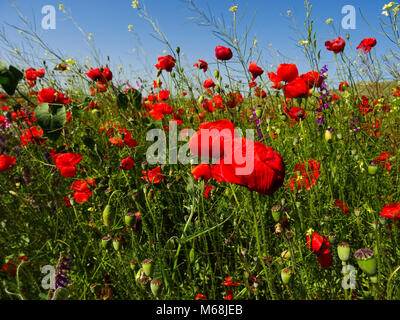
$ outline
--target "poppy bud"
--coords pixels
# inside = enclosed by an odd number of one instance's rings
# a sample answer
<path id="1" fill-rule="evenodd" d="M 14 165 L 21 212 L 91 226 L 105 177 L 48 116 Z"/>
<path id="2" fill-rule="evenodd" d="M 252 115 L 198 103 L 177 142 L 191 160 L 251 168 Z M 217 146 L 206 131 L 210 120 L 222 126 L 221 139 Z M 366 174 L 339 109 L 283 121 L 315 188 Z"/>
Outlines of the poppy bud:
<path id="1" fill-rule="evenodd" d="M 111 239 L 110 237 L 106 236 L 102 238 L 101 244 L 104 249 L 106 249 L 108 246 Z"/>
<path id="2" fill-rule="evenodd" d="M 162 280 L 158 278 L 156 278 L 152 280 L 150 284 L 151 290 L 154 296 L 157 297 L 158 297 L 159 293 L 159 290 L 161 286 L 162 282 Z"/>
<path id="3" fill-rule="evenodd" d="M 170 74 L 172 78 L 176 78 L 174 77 L 176 76 L 174 72 L 170 72 L 172 73 Z"/>
<path id="4" fill-rule="evenodd" d="M 178 47 L 180 46 L 176 47 L 176 51 L 179 56 L 180 51 L 180 47 Z"/>
<path id="5" fill-rule="evenodd" d="M 375 256 L 374 258 L 374 254 L 373 250 L 367 248 L 363 248 L 358 250 L 357 250 L 354 255 L 360 268 L 361 268 L 363 272 L 370 276 L 374 276 L 376 274 L 377 264 Z"/>
<path id="6" fill-rule="evenodd" d="M 326 130 L 324 134 L 325 141 L 327 142 L 331 142 L 332 140 L 332 134 L 330 130 Z"/>
<path id="7" fill-rule="evenodd" d="M 289 268 L 285 268 L 281 270 L 281 277 L 282 281 L 284 284 L 288 284 L 290 280 L 291 276 L 291 270 Z"/>
<path id="8" fill-rule="evenodd" d="M 137 269 L 136 268 L 137 261 L 135 260 L 131 260 L 130 263 L 130 268 L 133 270 Z"/>
<path id="9" fill-rule="evenodd" d="M 103 222 L 105 226 L 110 227 L 112 224 L 114 220 L 114 213 L 111 206 L 107 204 L 103 212 Z"/>
<path id="10" fill-rule="evenodd" d="M 135 278 L 135 280 L 137 284 L 140 284 L 140 279 L 144 276 L 144 272 L 142 268 L 136 273 Z"/>
<path id="11" fill-rule="evenodd" d="M 130 212 L 125 215 L 125 224 L 129 227 L 133 226 L 133 225 L 136 221 L 136 217 L 135 213 Z"/>
<path id="12" fill-rule="evenodd" d="M 162 68 L 158 69 L 156 76 L 159 77 L 162 73 L 162 69 L 160 69 Z"/>
<path id="13" fill-rule="evenodd" d="M 142 261 L 142 267 L 145 274 L 145 275 L 150 276 L 151 276 L 152 270 L 152 259 L 148 258 Z"/>
<path id="14" fill-rule="evenodd" d="M 121 242 L 120 241 L 118 238 L 114 238 L 112 242 L 114 250 L 119 251 L 120 249 Z"/>
<path id="15" fill-rule="evenodd" d="M 371 175 L 375 175 L 378 169 L 377 164 L 375 162 L 371 162 L 369 166 L 368 167 L 368 173 Z"/>
<path id="16" fill-rule="evenodd" d="M 189 260 L 192 264 L 193 263 L 195 256 L 195 252 L 194 248 L 191 248 L 189 255 Z"/>
<path id="17" fill-rule="evenodd" d="M 286 121 L 287 120 L 287 116 L 284 114 L 283 113 L 280 117 L 280 118 L 282 121 Z"/>
<path id="18" fill-rule="evenodd" d="M 220 75 L 220 74 L 219 70 L 214 70 L 214 75 L 216 79 L 219 79 Z"/>
<path id="19" fill-rule="evenodd" d="M 337 247 L 338 254 L 339 258 L 342 262 L 346 262 L 349 260 L 350 254 L 350 247 L 348 243 L 339 243 Z"/>
<path id="20" fill-rule="evenodd" d="M 215 86 L 215 90 L 217 93 L 221 93 L 221 87 L 218 85 Z"/>

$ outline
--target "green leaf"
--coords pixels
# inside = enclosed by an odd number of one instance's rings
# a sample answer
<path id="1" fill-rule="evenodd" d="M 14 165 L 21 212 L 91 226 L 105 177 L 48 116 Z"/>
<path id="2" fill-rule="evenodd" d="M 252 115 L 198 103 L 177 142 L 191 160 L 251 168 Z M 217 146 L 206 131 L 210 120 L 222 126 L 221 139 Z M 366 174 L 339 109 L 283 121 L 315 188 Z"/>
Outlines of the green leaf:
<path id="1" fill-rule="evenodd" d="M 136 110 L 140 110 L 141 108 L 142 99 L 142 95 L 140 91 L 136 90 L 129 90 L 128 93 L 129 98 L 133 106 Z"/>
<path id="2" fill-rule="evenodd" d="M 123 110 L 126 110 L 128 106 L 129 102 L 127 95 L 123 93 L 119 93 L 117 99 L 118 106 Z"/>
<path id="3" fill-rule="evenodd" d="M 10 66 L 8 70 L 6 69 L 5 64 L 4 62 L 0 62 L 0 83 L 8 95 L 12 95 L 14 94 L 16 89 L 19 82 L 23 77 L 23 73 L 20 70 L 13 66 Z"/>
<path id="4" fill-rule="evenodd" d="M 54 104 L 50 105 L 47 103 L 42 103 L 36 107 L 34 112 L 37 122 L 43 130 L 44 132 L 50 139 L 55 140 L 58 138 L 65 123 L 66 119 L 66 111 L 64 105 L 56 105 Z"/>

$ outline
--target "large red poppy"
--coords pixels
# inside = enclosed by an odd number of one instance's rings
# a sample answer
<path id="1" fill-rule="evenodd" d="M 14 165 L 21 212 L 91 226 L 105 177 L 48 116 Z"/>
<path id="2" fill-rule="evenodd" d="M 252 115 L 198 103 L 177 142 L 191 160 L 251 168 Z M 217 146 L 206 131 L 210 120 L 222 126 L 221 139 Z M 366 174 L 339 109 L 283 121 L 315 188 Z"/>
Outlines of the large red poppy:
<path id="1" fill-rule="evenodd" d="M 52 103 L 67 104 L 71 102 L 71 99 L 66 96 L 62 93 L 61 93 L 54 89 L 50 88 L 45 88 L 40 91 L 37 95 L 38 102 L 43 103 Z"/>
<path id="2" fill-rule="evenodd" d="M 363 50 L 365 54 L 369 53 L 369 52 L 372 48 L 372 47 L 376 46 L 377 42 L 375 38 L 366 38 L 364 39 L 363 39 L 356 49 L 359 50 Z"/>
<path id="3" fill-rule="evenodd" d="M 280 81 L 286 82 L 290 82 L 294 80 L 298 77 L 299 73 L 296 65 L 294 64 L 280 64 L 277 69 L 276 75 L 274 72 L 272 72 L 268 73 L 269 78 L 272 82 L 277 83 L 282 82 Z"/>
<path id="4" fill-rule="evenodd" d="M 259 67 L 255 62 L 251 61 L 248 70 L 252 75 L 252 80 L 254 81 L 257 77 L 262 75 L 264 72 L 264 70 Z"/>
<path id="5" fill-rule="evenodd" d="M 288 83 L 287 85 L 283 86 L 283 91 L 285 95 L 286 98 L 300 98 L 307 97 L 309 94 L 309 88 L 307 84 L 302 78 L 299 77 L 294 80 Z"/>
<path id="6" fill-rule="evenodd" d="M 398 202 L 394 204 L 390 204 L 383 206 L 382 210 L 380 213 L 380 215 L 389 219 L 395 220 L 396 221 L 400 221 L 400 207 L 399 202 Z"/>
<path id="7" fill-rule="evenodd" d="M 229 60 L 232 58 L 233 54 L 230 48 L 229 48 L 222 46 L 217 46 L 215 49 L 215 55 L 218 60 L 224 60 L 222 61 Z"/>
<path id="8" fill-rule="evenodd" d="M 59 169 L 62 177 L 74 177 L 76 173 L 76 168 L 75 166 L 82 160 L 82 156 L 80 154 L 72 153 L 60 153 L 58 154 L 54 154 L 52 157 L 56 164 L 57 169 Z"/>
<path id="9" fill-rule="evenodd" d="M 158 63 L 154 66 L 158 69 L 161 69 L 167 71 L 167 72 L 171 72 L 175 65 L 176 61 L 171 55 L 166 55 L 168 56 L 163 56 L 158 58 Z"/>
<path id="10" fill-rule="evenodd" d="M 16 162 L 16 158 L 13 156 L 3 154 L 1 155 L 0 156 L 0 171 L 5 171 L 11 169 L 13 164 Z"/>
<path id="11" fill-rule="evenodd" d="M 345 47 L 346 44 L 343 38 L 339 36 L 340 37 L 333 39 L 335 40 L 327 41 L 326 40 L 325 45 L 327 49 L 327 50 L 332 51 L 336 54 L 337 54 L 343 51 Z"/>
<path id="12" fill-rule="evenodd" d="M 306 235 L 307 241 L 307 245 L 317 256 L 319 262 L 321 266 L 325 269 L 326 269 L 331 265 L 332 261 L 332 256 L 330 252 L 329 251 L 330 247 L 330 243 L 328 237 L 326 236 L 322 236 L 314 232 L 311 236 L 308 234 Z"/>

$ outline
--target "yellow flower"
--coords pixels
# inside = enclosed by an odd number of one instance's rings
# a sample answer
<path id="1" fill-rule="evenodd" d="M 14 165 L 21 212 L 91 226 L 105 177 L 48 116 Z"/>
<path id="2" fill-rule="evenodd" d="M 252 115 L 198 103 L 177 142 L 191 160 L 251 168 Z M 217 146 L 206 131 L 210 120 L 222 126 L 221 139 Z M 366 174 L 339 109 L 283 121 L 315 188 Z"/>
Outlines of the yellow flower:
<path id="1" fill-rule="evenodd" d="M 389 15 L 388 11 L 382 11 L 382 15 L 389 16 Z"/>
<path id="2" fill-rule="evenodd" d="M 308 40 L 300 40 L 299 43 L 300 45 L 304 45 L 304 46 L 310 43 L 309 42 Z"/>
<path id="3" fill-rule="evenodd" d="M 91 33 L 88 34 L 88 39 L 91 40 L 92 40 L 93 34 Z"/>
<path id="4" fill-rule="evenodd" d="M 392 1 L 392 2 L 389 3 L 384 5 L 382 9 L 383 10 L 388 10 L 388 9 L 390 10 L 396 3 Z"/>
<path id="5" fill-rule="evenodd" d="M 397 15 L 399 11 L 400 7 L 400 5 L 396 6 L 393 10 L 394 15 Z"/>
<path id="6" fill-rule="evenodd" d="M 253 42 L 253 46 L 256 46 L 258 44 L 258 40 L 255 39 Z"/>
<path id="7" fill-rule="evenodd" d="M 22 30 L 18 30 L 19 34 L 21 34 L 22 36 L 23 32 Z"/>
<path id="8" fill-rule="evenodd" d="M 64 5 L 63 4 L 59 4 L 59 7 L 58 8 L 60 11 L 64 9 Z"/>
<path id="9" fill-rule="evenodd" d="M 234 5 L 236 6 L 233 6 L 228 10 L 232 12 L 236 12 L 238 8 L 238 6 Z"/>
<path id="10" fill-rule="evenodd" d="M 64 61 L 69 65 L 76 65 L 76 61 L 75 61 L 72 59 L 68 59 Z"/>
<path id="11" fill-rule="evenodd" d="M 236 38 L 232 41 L 235 43 L 239 42 L 238 41 L 238 39 Z"/>
<path id="12" fill-rule="evenodd" d="M 290 16 L 292 12 L 290 11 L 292 10 L 287 10 L 287 15 Z"/>
<path id="13" fill-rule="evenodd" d="M 128 25 L 128 31 L 131 32 L 132 31 L 133 25 Z"/>
<path id="14" fill-rule="evenodd" d="M 14 51 L 17 55 L 18 54 L 21 52 L 16 48 L 15 47 Z"/>
<path id="15" fill-rule="evenodd" d="M 120 71 L 121 70 L 124 68 L 121 66 L 118 67 Z"/>
<path id="16" fill-rule="evenodd" d="M 133 1 L 132 2 L 131 6 L 136 9 L 138 7 L 139 1 L 135 1 L 137 0 Z"/>
<path id="17" fill-rule="evenodd" d="M 332 18 L 328 18 L 326 21 L 326 25 L 327 23 L 328 25 L 333 22 L 333 19 Z"/>

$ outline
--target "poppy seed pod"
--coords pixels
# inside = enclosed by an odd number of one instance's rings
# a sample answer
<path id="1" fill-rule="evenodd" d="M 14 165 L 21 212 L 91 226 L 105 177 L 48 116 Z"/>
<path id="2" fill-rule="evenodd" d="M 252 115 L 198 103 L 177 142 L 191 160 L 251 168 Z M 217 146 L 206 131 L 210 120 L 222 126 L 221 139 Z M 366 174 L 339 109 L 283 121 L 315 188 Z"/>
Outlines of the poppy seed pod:
<path id="1" fill-rule="evenodd" d="M 375 162 L 371 162 L 369 166 L 368 167 L 368 173 L 371 175 L 375 175 L 378 169 L 377 164 Z"/>
<path id="2" fill-rule="evenodd" d="M 280 214 L 281 206 L 279 203 L 278 205 L 276 205 L 271 208 L 272 216 L 275 222 L 279 222 L 281 217 L 281 212 Z"/>
<path id="3" fill-rule="evenodd" d="M 154 296 L 157 297 L 159 296 L 159 291 L 162 284 L 162 280 L 158 278 L 156 278 L 152 280 L 150 284 L 151 290 Z"/>
<path id="4" fill-rule="evenodd" d="M 130 227 L 133 226 L 136 221 L 136 217 L 135 213 L 130 212 L 126 214 L 124 219 L 125 221 L 126 226 Z"/>
<path id="5" fill-rule="evenodd" d="M 282 281 L 284 284 L 288 284 L 290 280 L 291 276 L 291 270 L 289 268 L 285 268 L 281 270 L 281 277 Z"/>
<path id="6" fill-rule="evenodd" d="M 374 256 L 374 251 L 368 248 L 363 248 L 358 250 L 357 250 L 354 255 L 360 268 L 361 268 L 363 272 L 370 276 L 374 276 L 376 274 L 377 266 L 376 258 Z"/>
<path id="7" fill-rule="evenodd" d="M 101 243 L 102 247 L 105 249 L 107 248 L 110 242 L 111 238 L 107 236 L 106 236 L 102 238 Z"/>
<path id="8" fill-rule="evenodd" d="M 339 243 L 337 247 L 338 254 L 339 258 L 342 262 L 346 262 L 349 260 L 350 254 L 350 247 L 348 243 Z"/>
<path id="9" fill-rule="evenodd" d="M 112 240 L 112 242 L 114 250 L 117 251 L 121 250 L 120 249 L 121 243 L 120 239 L 116 238 Z"/>
<path id="10" fill-rule="evenodd" d="M 142 267 L 144 272 L 146 276 L 151 276 L 152 272 L 152 259 L 148 258 L 142 261 Z"/>

